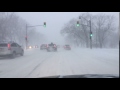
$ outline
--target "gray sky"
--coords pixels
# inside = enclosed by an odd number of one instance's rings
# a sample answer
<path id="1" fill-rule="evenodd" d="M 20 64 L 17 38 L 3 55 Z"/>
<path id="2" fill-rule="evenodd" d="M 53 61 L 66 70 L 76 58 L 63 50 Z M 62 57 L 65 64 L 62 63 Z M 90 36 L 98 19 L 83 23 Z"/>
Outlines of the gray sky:
<path id="1" fill-rule="evenodd" d="M 46 36 L 49 42 L 53 42 L 59 44 L 63 44 L 64 42 L 64 38 L 60 35 L 60 31 L 61 29 L 64 25 L 66 23 L 72 19 L 72 18 L 76 18 L 77 17 L 82 13 L 84 12 L 17 12 L 18 15 L 24 19 L 29 23 L 31 24 L 29 25 L 43 25 L 43 22 L 46 22 L 47 23 L 47 27 L 46 28 L 42 27 L 36 27 L 36 30 L 39 31 Z M 102 13 L 114 15 L 116 18 L 116 22 L 120 21 L 119 20 L 119 12 L 88 12 L 90 13 L 96 15 L 94 14 Z"/>

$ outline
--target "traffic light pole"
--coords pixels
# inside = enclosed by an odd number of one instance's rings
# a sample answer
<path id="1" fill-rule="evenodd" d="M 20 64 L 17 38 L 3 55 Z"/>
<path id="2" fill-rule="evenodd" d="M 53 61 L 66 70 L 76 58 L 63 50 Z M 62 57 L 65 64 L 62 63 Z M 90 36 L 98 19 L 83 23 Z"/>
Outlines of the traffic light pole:
<path id="1" fill-rule="evenodd" d="M 92 35 L 91 26 L 91 20 L 89 21 L 90 23 L 90 47 L 92 50 L 92 38 L 91 33 Z"/>
<path id="2" fill-rule="evenodd" d="M 119 14 L 119 32 L 118 30 L 119 34 L 119 48 L 120 46 L 120 11 Z"/>
<path id="3" fill-rule="evenodd" d="M 26 38 L 25 36 L 26 44 L 26 51 L 27 49 L 27 23 L 26 26 Z"/>
<path id="4" fill-rule="evenodd" d="M 91 17 L 89 21 L 86 19 L 87 18 L 82 17 L 84 19 L 88 22 L 89 22 L 89 23 L 90 25 L 85 25 L 89 27 L 90 27 L 90 47 L 92 50 L 92 35 L 91 37 L 92 33 L 91 28 Z M 81 19 L 81 17 L 81 16 L 78 18 Z"/>
<path id="5" fill-rule="evenodd" d="M 35 27 L 39 26 L 43 26 L 45 25 L 41 25 L 29 26 L 26 24 L 26 49 L 27 51 L 28 40 L 27 31 L 28 27 Z M 45 24 L 46 24 L 46 23 L 45 22 Z"/>

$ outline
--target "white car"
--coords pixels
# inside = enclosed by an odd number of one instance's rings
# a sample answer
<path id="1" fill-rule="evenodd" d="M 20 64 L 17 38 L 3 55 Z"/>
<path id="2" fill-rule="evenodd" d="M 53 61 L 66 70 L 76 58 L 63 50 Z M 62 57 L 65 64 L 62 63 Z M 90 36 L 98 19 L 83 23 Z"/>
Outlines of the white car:
<path id="1" fill-rule="evenodd" d="M 21 46 L 14 42 L 3 42 L 1 43 L 0 44 L 0 57 L 10 56 L 8 57 L 13 58 L 15 58 L 16 55 L 20 54 L 22 57 L 24 53 L 24 51 Z"/>

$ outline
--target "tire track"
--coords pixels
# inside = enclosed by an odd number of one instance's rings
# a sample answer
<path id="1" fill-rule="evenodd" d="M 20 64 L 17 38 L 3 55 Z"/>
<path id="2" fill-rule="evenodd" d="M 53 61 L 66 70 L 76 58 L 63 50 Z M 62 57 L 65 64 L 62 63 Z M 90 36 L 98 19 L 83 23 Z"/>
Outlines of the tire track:
<path id="1" fill-rule="evenodd" d="M 25 78 L 28 78 L 39 66 L 47 60 L 49 60 L 47 59 L 53 56 L 53 54 L 49 56 L 44 59 L 36 66 L 34 68 L 30 73 L 25 76 Z"/>

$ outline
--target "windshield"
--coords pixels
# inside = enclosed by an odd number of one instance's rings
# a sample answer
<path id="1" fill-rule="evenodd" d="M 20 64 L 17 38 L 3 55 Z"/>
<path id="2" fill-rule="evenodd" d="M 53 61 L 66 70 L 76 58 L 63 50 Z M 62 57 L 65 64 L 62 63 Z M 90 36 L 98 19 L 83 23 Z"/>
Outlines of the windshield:
<path id="1" fill-rule="evenodd" d="M 60 75 L 83 75 L 88 74 L 95 75 L 93 74 L 103 75 L 107 74 L 114 75 L 119 75 L 119 37 L 120 33 L 119 24 L 120 19 L 119 18 L 120 12 L 0 12 L 0 72 L 0 78 L 35 78 Z M 13 43 L 11 44 L 6 44 L 1 42 L 2 41 L 8 41 Z"/>

